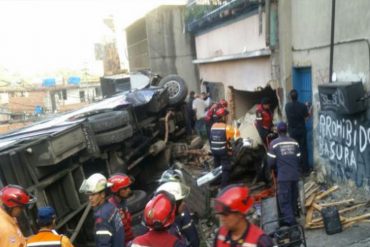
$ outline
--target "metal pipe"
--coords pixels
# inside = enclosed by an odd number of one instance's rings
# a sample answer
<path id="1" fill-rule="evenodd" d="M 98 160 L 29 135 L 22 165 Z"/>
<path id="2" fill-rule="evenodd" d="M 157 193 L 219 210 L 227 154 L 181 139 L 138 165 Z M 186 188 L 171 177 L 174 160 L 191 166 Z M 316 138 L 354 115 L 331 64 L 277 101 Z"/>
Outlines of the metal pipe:
<path id="1" fill-rule="evenodd" d="M 331 29 L 330 46 L 330 53 L 329 70 L 329 83 L 333 82 L 332 81 L 333 67 L 334 46 L 335 21 L 335 8 L 336 0 L 332 0 L 332 8 L 331 25 Z"/>
<path id="2" fill-rule="evenodd" d="M 265 3 L 265 35 L 265 42 L 267 47 L 269 47 L 270 43 L 270 5 L 270 0 L 266 0 Z"/>
<path id="3" fill-rule="evenodd" d="M 91 208 L 91 204 L 89 203 L 85 209 L 82 216 L 79 221 L 73 234 L 70 239 L 72 243 L 73 243 L 77 236 L 81 228 L 87 217 L 89 212 L 90 212 Z"/>

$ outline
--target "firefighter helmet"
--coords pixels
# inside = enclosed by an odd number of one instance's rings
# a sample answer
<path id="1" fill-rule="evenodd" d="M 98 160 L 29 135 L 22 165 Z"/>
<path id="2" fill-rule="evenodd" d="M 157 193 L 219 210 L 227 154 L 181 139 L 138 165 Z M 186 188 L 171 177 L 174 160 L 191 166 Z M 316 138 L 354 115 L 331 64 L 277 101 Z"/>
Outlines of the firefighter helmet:
<path id="1" fill-rule="evenodd" d="M 161 177 L 158 181 L 159 183 L 174 182 L 182 182 L 184 181 L 184 177 L 182 171 L 178 169 L 169 169 L 165 171 L 164 171 Z"/>
<path id="2" fill-rule="evenodd" d="M 116 173 L 118 174 L 115 174 L 108 179 L 108 183 L 109 182 L 113 184 L 111 188 L 110 188 L 113 193 L 115 193 L 122 189 L 123 188 L 129 187 L 134 181 L 133 180 L 131 177 L 125 174 L 121 173 Z"/>
<path id="3" fill-rule="evenodd" d="M 222 107 L 227 108 L 228 107 L 228 103 L 225 99 L 221 99 L 219 102 L 219 103 Z"/>
<path id="4" fill-rule="evenodd" d="M 162 230 L 168 227 L 174 223 L 175 219 L 176 207 L 176 203 L 174 197 L 170 194 L 162 191 L 153 197 L 147 204 L 144 210 L 144 221 L 146 226 L 154 230 Z"/>
<path id="5" fill-rule="evenodd" d="M 10 184 L 1 189 L 0 193 L 0 197 L 3 204 L 9 208 L 17 207 L 22 206 L 26 206 L 32 204 L 36 202 L 36 198 L 28 193 L 23 187 L 16 185 L 12 185 Z"/>
<path id="6" fill-rule="evenodd" d="M 222 107 L 218 109 L 217 108 L 216 113 L 215 111 L 217 117 L 220 118 L 224 117 L 225 116 L 229 113 L 226 109 L 227 108 Z"/>
<path id="7" fill-rule="evenodd" d="M 84 180 L 79 190 L 81 193 L 92 194 L 100 192 L 106 189 L 107 188 L 112 186 L 112 183 L 108 182 L 105 176 L 99 173 L 92 174 L 89 178 Z"/>
<path id="8" fill-rule="evenodd" d="M 225 187 L 219 194 L 215 200 L 214 208 L 216 213 L 220 214 L 237 213 L 246 214 L 252 206 L 254 202 L 253 198 L 249 194 L 249 189 L 244 185 L 240 184 L 236 184 Z"/>
<path id="9" fill-rule="evenodd" d="M 179 201 L 187 197 L 190 193 L 190 188 L 184 184 L 178 181 L 174 181 L 176 182 L 167 182 L 158 187 L 156 191 L 158 193 L 162 191 L 165 191 L 173 195 L 176 201 Z"/>

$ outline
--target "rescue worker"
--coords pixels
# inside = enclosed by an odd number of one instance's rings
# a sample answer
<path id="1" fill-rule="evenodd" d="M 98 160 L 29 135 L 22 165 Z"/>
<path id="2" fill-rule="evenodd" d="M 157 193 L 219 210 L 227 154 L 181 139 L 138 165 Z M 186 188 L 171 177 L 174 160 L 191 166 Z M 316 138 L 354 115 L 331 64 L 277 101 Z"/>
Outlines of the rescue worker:
<path id="1" fill-rule="evenodd" d="M 269 167 L 277 172 L 277 196 L 280 212 L 283 219 L 282 225 L 290 226 L 296 224 L 295 213 L 297 208 L 298 192 L 298 182 L 300 174 L 299 164 L 300 166 L 300 155 L 299 144 L 293 139 L 287 136 L 287 126 L 285 122 L 280 122 L 277 126 L 279 137 L 270 143 L 268 153 L 268 161 Z"/>
<path id="2" fill-rule="evenodd" d="M 25 207 L 32 204 L 36 201 L 36 198 L 29 194 L 23 187 L 16 185 L 7 185 L 0 190 L 0 197 L 2 204 L 0 208 L 0 233 L 1 231 L 0 238 L 1 247 L 26 247 L 26 241 L 18 225 L 16 218 L 20 216 Z"/>
<path id="3" fill-rule="evenodd" d="M 176 208 L 176 204 L 175 200 L 172 195 L 165 192 L 160 192 L 151 199 L 147 204 L 144 210 L 143 218 L 146 225 L 150 230 L 143 235 L 136 237 L 133 241 L 131 247 L 145 247 L 149 246 L 154 247 L 186 247 L 186 242 L 178 236 L 171 233 L 168 230 L 175 221 Z"/>
<path id="4" fill-rule="evenodd" d="M 194 247 L 198 247 L 200 244 L 200 242 L 197 230 L 192 218 L 190 210 L 187 207 L 184 200 L 187 198 L 190 193 L 190 188 L 184 184 L 179 181 L 171 181 L 163 184 L 156 189 L 157 193 L 164 191 L 169 193 L 174 196 L 176 203 L 176 209 L 177 207 L 176 214 L 175 225 L 178 229 L 182 235 L 187 241 L 188 245 Z"/>
<path id="5" fill-rule="evenodd" d="M 306 120 L 310 115 L 310 111 L 306 105 L 298 101 L 298 92 L 294 89 L 290 91 L 290 95 L 291 101 L 286 104 L 285 109 L 286 114 L 288 123 L 288 130 L 289 136 L 297 141 L 300 147 L 301 152 L 302 156 L 301 159 L 302 167 L 302 171 L 307 174 L 310 170 L 308 163 L 307 148 L 307 138 L 306 125 L 305 127 Z"/>
<path id="6" fill-rule="evenodd" d="M 245 185 L 239 184 L 234 184 L 226 187 L 220 192 L 215 200 L 214 207 L 215 213 L 219 216 L 221 225 L 216 236 L 214 244 L 215 247 L 224 247 L 228 246 L 237 247 L 249 246 L 264 247 L 272 247 L 273 245 L 272 240 L 257 226 L 251 223 L 246 219 L 246 215 L 250 208 L 253 206 L 254 200 L 249 194 L 249 190 Z"/>
<path id="7" fill-rule="evenodd" d="M 221 183 L 221 187 L 225 187 L 228 184 L 230 175 L 231 167 L 231 155 L 232 157 L 231 142 L 230 142 L 235 136 L 235 132 L 236 132 L 232 126 L 226 124 L 226 117 L 228 113 L 224 108 L 219 108 L 216 113 L 219 122 L 214 123 L 211 128 L 210 133 L 210 148 L 213 154 L 215 167 L 222 166 Z"/>
<path id="8" fill-rule="evenodd" d="M 117 208 L 106 200 L 106 189 L 113 185 L 107 181 L 106 177 L 99 173 L 95 173 L 87 179 L 85 179 L 80 188 L 80 192 L 88 195 L 90 204 L 94 210 L 95 230 L 95 239 L 97 247 L 119 247 L 124 246 L 125 240 L 124 231 L 119 213 Z"/>
<path id="9" fill-rule="evenodd" d="M 262 140 L 266 147 L 268 146 L 267 136 L 272 132 L 273 120 L 273 114 L 271 111 L 271 102 L 270 98 L 266 97 L 262 98 L 261 103 L 257 106 L 256 113 L 256 120 L 255 124 L 259 134 Z"/>
<path id="10" fill-rule="evenodd" d="M 35 235 L 32 236 L 27 239 L 27 247 L 53 247 L 57 246 L 62 247 L 73 247 L 72 243 L 70 242 L 69 238 L 63 235 L 60 235 L 54 230 L 56 226 L 56 214 L 54 208 L 50 207 L 43 207 L 38 209 L 37 219 L 37 223 L 40 228 L 39 232 Z"/>
<path id="11" fill-rule="evenodd" d="M 132 178 L 125 174 L 115 174 L 109 178 L 107 181 L 113 184 L 110 188 L 111 192 L 114 194 L 110 197 L 108 201 L 117 207 L 121 218 L 125 233 L 125 240 L 126 244 L 134 238 L 132 230 L 132 219 L 131 214 L 128 209 L 126 199 L 131 195 L 131 191 L 130 187 L 133 182 Z"/>
<path id="12" fill-rule="evenodd" d="M 206 114 L 205 119 L 207 134 L 208 139 L 210 140 L 210 130 L 212 126 L 214 123 L 219 121 L 219 120 L 216 113 L 220 108 L 224 108 L 227 111 L 228 103 L 225 99 L 221 99 L 219 102 L 212 104 L 212 106 L 207 110 Z"/>

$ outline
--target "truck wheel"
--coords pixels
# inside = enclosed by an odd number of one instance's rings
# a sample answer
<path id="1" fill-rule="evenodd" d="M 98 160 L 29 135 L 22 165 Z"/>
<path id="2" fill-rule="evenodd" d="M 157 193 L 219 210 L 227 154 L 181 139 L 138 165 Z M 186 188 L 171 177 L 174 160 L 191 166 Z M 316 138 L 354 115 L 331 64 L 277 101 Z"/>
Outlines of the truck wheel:
<path id="1" fill-rule="evenodd" d="M 169 75 L 160 80 L 159 85 L 160 86 L 166 88 L 169 94 L 169 104 L 173 106 L 184 101 L 187 95 L 188 90 L 185 82 L 180 76 L 176 75 Z"/>
<path id="2" fill-rule="evenodd" d="M 127 139 L 133 135 L 133 129 L 131 125 L 129 125 L 119 129 L 106 132 L 102 133 L 96 135 L 96 140 L 99 146 L 103 146 L 107 145 L 121 142 Z"/>
<path id="3" fill-rule="evenodd" d="M 145 206 L 147 202 L 147 195 L 145 191 L 141 190 L 134 190 L 131 192 L 133 192 L 131 196 L 126 200 L 127 206 L 130 213 L 133 214 L 142 210 Z"/>
<path id="4" fill-rule="evenodd" d="M 127 111 L 111 111 L 113 112 L 108 112 L 95 115 L 88 118 L 88 122 L 89 122 L 92 128 L 95 133 L 103 132 L 109 130 L 116 129 L 117 127 L 124 126 L 130 121 L 129 114 Z"/>

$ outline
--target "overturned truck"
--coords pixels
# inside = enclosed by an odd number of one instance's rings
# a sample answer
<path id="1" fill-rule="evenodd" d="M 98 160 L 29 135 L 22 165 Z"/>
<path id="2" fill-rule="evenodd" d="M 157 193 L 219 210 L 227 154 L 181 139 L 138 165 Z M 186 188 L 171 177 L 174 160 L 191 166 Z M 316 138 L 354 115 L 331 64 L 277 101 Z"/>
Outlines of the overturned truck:
<path id="1" fill-rule="evenodd" d="M 88 201 L 86 196 L 78 192 L 80 186 L 84 179 L 97 171 L 107 176 L 117 172 L 126 172 L 136 178 L 134 191 L 128 202 L 129 209 L 133 212 L 138 221 L 139 212 L 143 209 L 148 195 L 154 189 L 161 172 L 168 168 L 169 153 L 164 151 L 169 141 L 181 138 L 185 133 L 184 101 L 187 91 L 185 83 L 180 77 L 173 75 L 162 79 L 159 86 L 147 86 L 141 89 L 123 92 L 81 109 L 44 122 L 38 123 L 23 129 L 0 136 L 0 185 L 17 184 L 22 186 L 37 197 L 36 207 L 26 211 L 20 218 L 20 225 L 25 237 L 37 232 L 36 219 L 37 208 L 47 205 L 53 206 L 56 210 L 58 221 L 57 230 L 72 237 L 76 246 L 89 246 L 93 241 L 92 229 L 93 225 L 92 219 L 89 215 Z"/>

